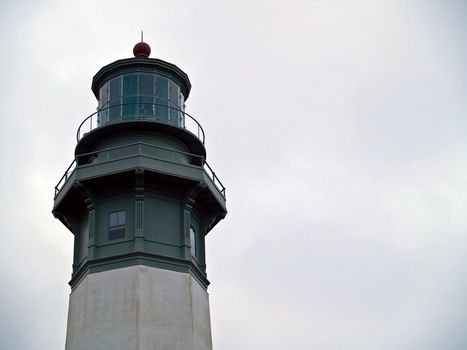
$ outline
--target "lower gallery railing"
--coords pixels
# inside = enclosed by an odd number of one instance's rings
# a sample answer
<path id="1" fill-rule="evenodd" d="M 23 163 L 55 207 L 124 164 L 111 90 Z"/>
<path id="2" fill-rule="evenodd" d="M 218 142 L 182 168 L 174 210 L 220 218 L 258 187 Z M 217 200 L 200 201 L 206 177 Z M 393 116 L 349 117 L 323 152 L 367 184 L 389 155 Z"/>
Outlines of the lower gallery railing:
<path id="1" fill-rule="evenodd" d="M 119 155 L 119 151 L 124 151 L 132 148 L 132 153 L 145 156 L 154 159 L 168 161 L 178 163 L 185 163 L 191 166 L 202 167 L 204 171 L 214 184 L 221 195 L 225 200 L 225 187 L 212 169 L 202 156 L 168 148 L 154 145 L 142 142 L 138 142 L 129 144 L 77 155 L 65 172 L 55 187 L 55 197 L 57 196 L 65 184 L 70 178 L 77 167 L 84 166 L 91 164 L 98 164 L 105 161 L 111 161 L 126 158 Z"/>

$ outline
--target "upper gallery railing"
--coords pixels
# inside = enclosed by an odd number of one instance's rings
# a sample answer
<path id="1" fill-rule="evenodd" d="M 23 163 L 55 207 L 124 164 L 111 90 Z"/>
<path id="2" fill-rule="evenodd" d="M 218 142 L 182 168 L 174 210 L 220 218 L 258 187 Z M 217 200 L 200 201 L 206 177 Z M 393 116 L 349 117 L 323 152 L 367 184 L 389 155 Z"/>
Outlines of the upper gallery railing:
<path id="1" fill-rule="evenodd" d="M 142 121 L 151 121 L 170 125 L 187 130 L 194 135 L 204 144 L 205 140 L 204 130 L 196 119 L 187 113 L 176 107 L 169 106 L 164 103 L 151 103 L 140 102 L 136 103 L 120 103 L 107 106 L 98 110 L 83 120 L 77 131 L 77 142 L 86 134 L 98 128 L 106 126 L 114 123 L 139 120 Z"/>

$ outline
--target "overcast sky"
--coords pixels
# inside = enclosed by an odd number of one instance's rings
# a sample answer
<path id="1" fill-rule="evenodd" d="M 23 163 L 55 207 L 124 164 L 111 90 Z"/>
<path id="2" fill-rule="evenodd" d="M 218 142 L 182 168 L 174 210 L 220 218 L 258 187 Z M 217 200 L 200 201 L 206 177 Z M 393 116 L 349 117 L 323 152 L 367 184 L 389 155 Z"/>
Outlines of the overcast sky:
<path id="1" fill-rule="evenodd" d="M 264 349 L 371 350 L 465 350 L 467 346 L 467 3 L 462 0 L 435 0 L 173 1 L 33 1 L 1 0 L 0 5 L 0 67 L 1 169 L 0 173 L 2 244 L 0 259 L 0 349 L 43 350 L 64 349 L 73 241 L 70 232 L 51 214 L 54 187 L 73 158 L 77 125 L 97 107 L 90 86 L 92 77 L 104 64 L 130 56 L 143 28 L 153 56 L 176 64 L 189 75 L 193 86 L 186 110 L 200 121 L 205 131 L 209 162 L 226 186 L 229 214 L 207 237 L 207 262 L 214 350 Z"/>

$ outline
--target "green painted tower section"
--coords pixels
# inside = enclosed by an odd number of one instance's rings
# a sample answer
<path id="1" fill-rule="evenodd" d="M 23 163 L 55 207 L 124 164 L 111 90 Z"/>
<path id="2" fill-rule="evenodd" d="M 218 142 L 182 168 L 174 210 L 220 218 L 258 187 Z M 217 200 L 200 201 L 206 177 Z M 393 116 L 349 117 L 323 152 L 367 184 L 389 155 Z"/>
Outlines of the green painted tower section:
<path id="1" fill-rule="evenodd" d="M 175 65 L 158 59 L 149 58 L 150 50 L 148 45 L 142 42 L 134 47 L 134 57 L 116 61 L 100 69 L 92 80 L 92 90 L 98 101 L 98 110 L 84 120 L 78 129 L 74 159 L 55 189 L 53 213 L 74 235 L 74 251 L 72 277 L 70 283 L 73 293 L 87 277 L 110 271 L 131 268 L 136 266 L 180 273 L 197 282 L 205 291 L 209 283 L 206 274 L 205 237 L 226 214 L 225 188 L 206 161 L 205 137 L 203 129 L 196 119 L 185 112 L 185 102 L 189 96 L 191 84 L 187 75 Z M 67 344 L 67 348 L 79 349 Z M 144 349 L 140 344 L 136 349 Z"/>

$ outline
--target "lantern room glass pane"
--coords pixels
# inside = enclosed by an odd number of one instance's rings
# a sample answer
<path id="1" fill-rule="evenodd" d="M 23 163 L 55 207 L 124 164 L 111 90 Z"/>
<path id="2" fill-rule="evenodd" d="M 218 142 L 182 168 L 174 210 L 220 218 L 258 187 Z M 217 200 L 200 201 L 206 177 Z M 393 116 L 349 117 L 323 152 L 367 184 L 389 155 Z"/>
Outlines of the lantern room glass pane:
<path id="1" fill-rule="evenodd" d="M 180 125 L 179 115 L 180 115 L 178 103 L 179 97 L 179 90 L 180 88 L 172 81 L 170 81 L 170 106 L 171 108 L 169 109 L 170 119 L 171 122 L 176 125 Z"/>
<path id="2" fill-rule="evenodd" d="M 100 106 L 103 107 L 107 104 L 108 100 L 108 83 L 107 83 L 103 85 L 103 86 L 100 90 Z"/>
<path id="3" fill-rule="evenodd" d="M 98 125 L 100 125 L 104 124 L 108 122 L 108 114 L 109 112 L 107 108 L 108 98 L 108 93 L 109 83 L 107 83 L 103 85 L 103 86 L 100 90 L 99 100 L 100 104 L 99 102 L 100 109 L 102 109 L 99 113 L 98 121 Z"/>
<path id="4" fill-rule="evenodd" d="M 169 116 L 168 111 L 169 93 L 168 89 L 169 83 L 168 79 L 158 76 L 156 76 L 155 86 L 156 90 L 156 117 L 164 119 L 168 119 Z"/>
<path id="5" fill-rule="evenodd" d="M 140 95 L 147 95 L 152 96 L 154 93 L 154 77 L 153 75 L 145 74 L 141 74 L 140 77 Z"/>
<path id="6" fill-rule="evenodd" d="M 184 127 L 184 115 L 182 112 L 184 108 L 184 98 L 179 85 L 166 77 L 160 75 L 148 73 L 134 73 L 132 74 L 123 74 L 106 82 L 101 88 L 99 92 L 99 112 L 98 125 L 103 125 L 109 122 L 125 119 L 137 119 L 141 118 L 146 120 L 155 119 L 164 120 L 180 127 Z"/>
<path id="7" fill-rule="evenodd" d="M 155 112 L 154 110 L 154 106 L 153 97 L 151 96 L 141 96 L 139 97 L 138 110 L 138 115 L 145 117 L 148 116 L 153 116 Z"/>
<path id="8" fill-rule="evenodd" d="M 118 77 L 113 79 L 109 82 L 109 122 L 119 118 L 121 115 L 121 99 L 120 101 L 121 93 L 121 79 L 122 78 Z"/>
<path id="9" fill-rule="evenodd" d="M 179 104 L 178 104 L 180 109 L 184 112 L 185 108 L 184 101 L 184 96 L 180 91 L 179 98 Z M 182 113 L 180 113 L 180 121 L 179 126 L 184 127 L 185 127 L 185 115 Z"/>
<path id="10" fill-rule="evenodd" d="M 109 100 L 112 101 L 112 100 L 120 97 L 121 95 L 121 79 L 122 78 L 118 77 L 113 79 L 109 81 Z"/>
<path id="11" fill-rule="evenodd" d="M 147 74 L 140 74 L 139 79 L 139 95 L 138 114 L 144 116 L 150 116 L 154 115 L 154 76 Z"/>
<path id="12" fill-rule="evenodd" d="M 123 78 L 123 96 L 129 96 L 136 95 L 137 93 L 137 76 L 136 74 L 132 74 L 130 75 L 124 75 Z"/>
<path id="13" fill-rule="evenodd" d="M 136 73 L 131 75 L 123 75 L 123 98 L 122 115 L 125 119 L 125 117 L 135 117 L 136 104 L 137 98 L 136 99 L 137 91 L 137 77 Z"/>

